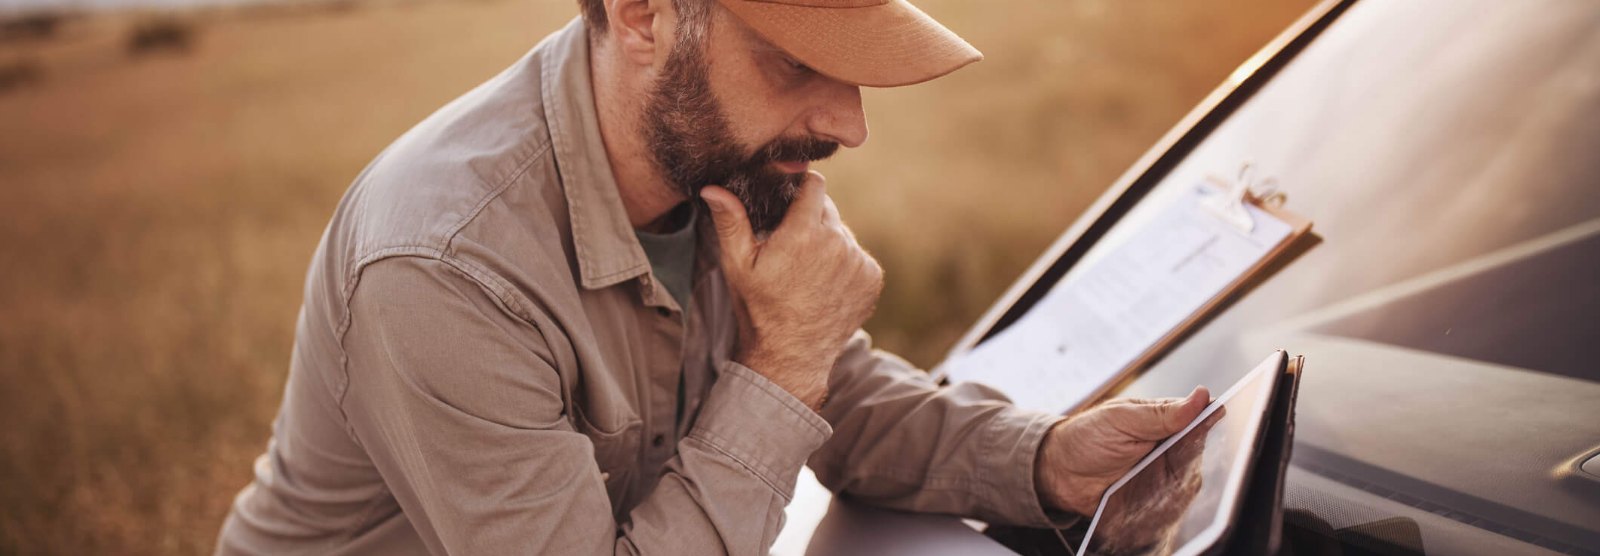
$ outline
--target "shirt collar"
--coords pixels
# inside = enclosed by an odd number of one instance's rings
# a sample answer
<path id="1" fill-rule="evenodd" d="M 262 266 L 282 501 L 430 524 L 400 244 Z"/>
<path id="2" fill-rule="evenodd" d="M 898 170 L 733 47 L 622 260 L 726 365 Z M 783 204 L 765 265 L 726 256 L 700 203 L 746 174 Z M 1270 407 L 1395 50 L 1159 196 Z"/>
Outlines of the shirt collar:
<path id="1" fill-rule="evenodd" d="M 554 153 L 568 207 L 574 244 L 582 285 L 586 290 L 603 288 L 649 273 L 649 262 L 638 241 L 625 211 L 600 132 L 592 88 L 587 30 L 581 18 L 576 18 L 550 39 L 548 55 L 541 68 L 542 97 Z"/>

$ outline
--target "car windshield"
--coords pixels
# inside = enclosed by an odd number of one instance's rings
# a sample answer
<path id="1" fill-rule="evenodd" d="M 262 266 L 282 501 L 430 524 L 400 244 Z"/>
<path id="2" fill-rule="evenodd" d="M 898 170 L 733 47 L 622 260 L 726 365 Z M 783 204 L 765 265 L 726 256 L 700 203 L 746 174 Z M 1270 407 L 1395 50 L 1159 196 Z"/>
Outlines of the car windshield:
<path id="1" fill-rule="evenodd" d="M 1210 177 L 1233 179 L 1247 163 L 1257 184 L 1284 193 L 1287 209 L 1311 219 L 1320 241 L 1197 330 L 1120 393 L 1127 395 L 1175 395 L 1194 382 L 1225 387 L 1272 349 L 1306 355 L 1294 464 L 1372 493 L 1546 547 L 1569 551 L 1600 538 L 1600 507 L 1587 484 L 1574 486 L 1566 468 L 1600 444 L 1600 334 L 1600 163 L 1600 97 L 1592 69 L 1600 66 L 1600 46 L 1584 18 L 1565 23 L 1539 10 L 1504 10 L 1496 19 L 1444 14 L 1434 20 L 1395 6 L 1358 3 L 1219 125 L 1080 260 L 1067 277 L 1114 247 L 1184 187 Z M 1453 39 L 1460 36 L 1478 37 L 1470 48 Z"/>
<path id="2" fill-rule="evenodd" d="M 1152 186 L 1135 185 L 1130 192 L 1143 195 L 1054 284 L 1070 282 L 1133 238 L 1196 183 L 1245 181 L 1260 195 L 1280 194 L 1286 210 L 1310 219 L 1316 235 L 1197 328 L 1116 394 L 1127 396 L 1180 395 L 1195 384 L 1226 388 L 1275 348 L 1306 356 L 1286 507 L 1303 506 L 1336 529 L 1403 519 L 1418 532 L 1406 546 L 1478 551 L 1478 540 L 1508 539 L 1574 554 L 1600 543 L 1600 483 L 1579 468 L 1600 446 L 1600 318 L 1600 156 L 1600 91 L 1592 74 L 1600 59 L 1592 6 L 1574 2 L 1543 9 L 1501 9 L 1494 18 L 1475 17 L 1472 10 L 1438 14 L 1395 5 L 1363 3 L 1350 8 L 1214 126 Z"/>

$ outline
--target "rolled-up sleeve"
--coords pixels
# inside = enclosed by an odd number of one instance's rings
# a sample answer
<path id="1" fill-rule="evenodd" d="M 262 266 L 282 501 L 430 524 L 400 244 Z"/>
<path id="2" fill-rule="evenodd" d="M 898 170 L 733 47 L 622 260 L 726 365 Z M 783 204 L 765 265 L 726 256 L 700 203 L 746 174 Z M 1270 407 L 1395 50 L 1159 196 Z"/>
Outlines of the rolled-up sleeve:
<path id="1" fill-rule="evenodd" d="M 940 388 L 924 373 L 898 357 L 872 349 L 869 335 L 859 331 L 848 344 L 831 375 L 829 401 L 822 414 L 834 428 L 834 435 L 809 461 L 820 482 L 831 489 L 882 506 L 911 511 L 941 513 L 974 517 L 993 523 L 1042 527 L 1062 527 L 1074 522 L 1074 516 L 1043 509 L 1034 482 L 1037 452 L 1046 432 L 1062 417 L 1015 408 L 996 390 L 970 383 Z"/>
<path id="2" fill-rule="evenodd" d="M 775 538 L 800 465 L 832 432 L 827 422 L 758 374 L 730 363 L 708 397 L 702 415 L 653 491 L 631 512 L 625 526 L 616 521 L 589 437 L 575 430 L 567 416 L 561 380 L 543 333 L 492 290 L 447 261 L 399 256 L 366 266 L 350 301 L 350 324 L 344 338 L 349 385 L 341 405 L 350 427 L 428 549 L 437 554 L 520 553 L 587 554 L 639 553 L 764 554 Z"/>

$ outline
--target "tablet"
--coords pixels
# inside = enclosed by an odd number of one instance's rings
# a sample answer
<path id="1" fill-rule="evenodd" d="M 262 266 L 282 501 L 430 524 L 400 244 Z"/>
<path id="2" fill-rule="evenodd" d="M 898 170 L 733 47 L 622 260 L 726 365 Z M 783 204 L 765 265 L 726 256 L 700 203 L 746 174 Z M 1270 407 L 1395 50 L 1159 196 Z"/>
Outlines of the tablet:
<path id="1" fill-rule="evenodd" d="M 1221 541 L 1228 532 L 1237 512 L 1278 380 L 1287 362 L 1286 353 L 1278 350 L 1208 406 L 1191 424 L 1158 446 L 1104 493 L 1078 555 L 1197 555 Z"/>

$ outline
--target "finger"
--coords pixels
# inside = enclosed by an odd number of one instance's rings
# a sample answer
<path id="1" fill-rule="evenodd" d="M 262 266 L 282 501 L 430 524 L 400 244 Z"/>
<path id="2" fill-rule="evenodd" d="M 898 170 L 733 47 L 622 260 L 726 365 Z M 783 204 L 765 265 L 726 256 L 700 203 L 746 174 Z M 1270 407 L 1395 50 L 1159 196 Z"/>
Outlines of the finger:
<path id="1" fill-rule="evenodd" d="M 700 194 L 710 210 L 720 245 L 724 267 L 743 268 L 750 260 L 755 248 L 755 241 L 746 209 L 734 194 L 719 186 L 712 185 L 702 188 Z"/>
<path id="2" fill-rule="evenodd" d="M 1183 397 L 1139 398 L 1117 398 L 1103 402 L 1107 405 L 1118 404 L 1149 405 L 1158 405 L 1189 401 L 1193 398 L 1199 396 L 1209 402 L 1209 390 L 1202 386 L 1197 386 L 1190 394 Z"/>
<path id="3" fill-rule="evenodd" d="M 838 228 L 843 228 L 843 224 L 836 205 L 831 197 L 824 195 L 824 210 L 822 216 L 822 222 L 828 226 Z"/>
<path id="4" fill-rule="evenodd" d="M 1201 414 L 1210 401 L 1210 392 L 1205 386 L 1196 386 L 1187 397 L 1179 400 L 1159 405 L 1164 413 L 1164 418 L 1171 434 L 1180 431 Z"/>
<path id="5" fill-rule="evenodd" d="M 1171 457 L 1171 461 L 1179 467 L 1183 467 L 1203 453 L 1206 445 L 1206 430 L 1196 429 L 1188 434 L 1168 450 L 1167 454 Z"/>
<path id="6" fill-rule="evenodd" d="M 860 244 L 853 232 L 842 220 L 836 205 L 831 197 L 827 197 L 823 217 L 823 224 L 839 231 L 851 245 L 859 246 Z"/>
<path id="7" fill-rule="evenodd" d="M 1155 442 L 1167 438 L 1170 434 L 1158 405 L 1121 404 L 1104 406 L 1105 416 L 1112 429 L 1132 440 L 1143 442 Z"/>
<path id="8" fill-rule="evenodd" d="M 1104 405 L 1157 405 L 1171 403 L 1183 400 L 1187 398 L 1173 397 L 1166 397 L 1164 398 L 1117 398 L 1104 402 Z"/>
<path id="9" fill-rule="evenodd" d="M 854 245 L 865 254 L 865 248 L 861 245 L 859 241 L 848 226 L 840 223 L 838 228 L 850 245 Z M 870 254 L 866 254 L 867 258 L 871 258 Z M 874 263 L 876 262 L 874 258 Z"/>
<path id="10" fill-rule="evenodd" d="M 808 226 L 821 221 L 827 200 L 825 186 L 825 178 L 819 173 L 815 171 L 808 171 L 798 193 L 778 227 L 779 231 L 789 228 Z"/>
<path id="11" fill-rule="evenodd" d="M 1127 403 L 1106 406 L 1108 417 L 1114 420 L 1117 429 L 1138 440 L 1147 441 L 1157 441 L 1168 437 L 1181 430 L 1203 410 L 1210 393 L 1202 387 L 1198 387 L 1189 396 L 1179 399 L 1172 399 L 1156 403 Z"/>

